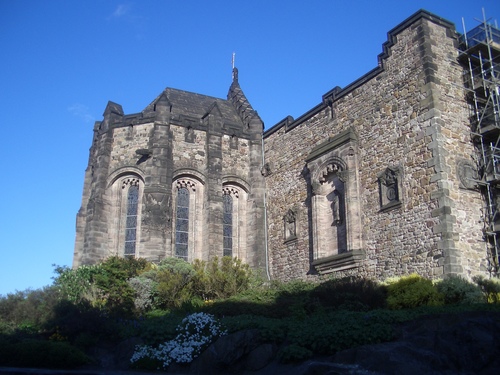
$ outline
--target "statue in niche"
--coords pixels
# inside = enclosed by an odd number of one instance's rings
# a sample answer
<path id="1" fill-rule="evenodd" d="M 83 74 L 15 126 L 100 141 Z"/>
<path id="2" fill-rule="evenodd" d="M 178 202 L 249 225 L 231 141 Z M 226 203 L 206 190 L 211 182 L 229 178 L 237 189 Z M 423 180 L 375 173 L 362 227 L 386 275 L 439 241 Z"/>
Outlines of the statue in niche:
<path id="1" fill-rule="evenodd" d="M 342 224 L 340 209 L 340 204 L 341 198 L 340 194 L 338 190 L 334 190 L 329 194 L 328 194 L 327 198 L 331 203 L 330 205 L 332 213 L 333 223 L 332 221 L 332 226 L 338 226 Z"/>
<path id="2" fill-rule="evenodd" d="M 340 175 L 339 169 L 332 165 L 320 176 L 319 181 L 313 184 L 313 205 L 317 242 L 317 257 L 319 258 L 342 253 L 347 251 L 347 230 L 345 216 L 345 187 L 344 182 Z"/>
<path id="3" fill-rule="evenodd" d="M 291 239 L 296 237 L 296 221 L 295 212 L 291 209 L 289 209 L 284 217 L 285 231 L 285 240 Z"/>

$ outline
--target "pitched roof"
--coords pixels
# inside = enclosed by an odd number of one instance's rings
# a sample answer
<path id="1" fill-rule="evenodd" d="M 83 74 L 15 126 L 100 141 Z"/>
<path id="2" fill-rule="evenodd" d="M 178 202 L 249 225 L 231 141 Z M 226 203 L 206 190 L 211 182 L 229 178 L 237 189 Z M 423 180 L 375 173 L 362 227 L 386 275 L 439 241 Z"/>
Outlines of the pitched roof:
<path id="1" fill-rule="evenodd" d="M 171 111 L 172 115 L 179 115 L 188 116 L 201 119 L 208 113 L 209 113 L 216 104 L 219 109 L 221 114 L 225 122 L 236 124 L 241 124 L 242 120 L 235 108 L 230 101 L 222 99 L 186 91 L 170 88 L 166 88 L 157 98 L 141 112 L 145 114 L 155 111 L 155 105 L 164 94 L 171 106 Z"/>

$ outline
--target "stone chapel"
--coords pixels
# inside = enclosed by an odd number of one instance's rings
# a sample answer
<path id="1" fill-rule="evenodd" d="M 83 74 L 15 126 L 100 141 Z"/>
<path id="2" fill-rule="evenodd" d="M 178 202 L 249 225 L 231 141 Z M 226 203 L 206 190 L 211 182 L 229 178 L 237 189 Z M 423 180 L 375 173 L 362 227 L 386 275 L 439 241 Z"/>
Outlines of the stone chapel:
<path id="1" fill-rule="evenodd" d="M 84 183 L 82 204 L 77 216 L 74 266 L 95 263 L 111 255 L 140 257 L 155 261 L 174 256 L 190 261 L 225 256 L 237 257 L 271 279 L 313 279 L 323 275 L 357 275 L 379 279 L 413 272 L 431 278 L 459 275 L 466 277 L 496 275 L 498 268 L 497 179 L 496 159 L 500 125 L 499 115 L 500 31 L 485 23 L 466 36 L 458 33 L 452 23 L 422 9 L 388 32 L 377 67 L 344 88 L 336 87 L 324 94 L 318 104 L 296 119 L 288 116 L 267 130 L 242 90 L 236 68 L 226 99 L 167 88 L 139 113 L 126 114 L 118 103 L 108 102 L 101 121 L 96 122 Z M 481 64 L 481 77 L 476 79 L 476 65 Z"/>

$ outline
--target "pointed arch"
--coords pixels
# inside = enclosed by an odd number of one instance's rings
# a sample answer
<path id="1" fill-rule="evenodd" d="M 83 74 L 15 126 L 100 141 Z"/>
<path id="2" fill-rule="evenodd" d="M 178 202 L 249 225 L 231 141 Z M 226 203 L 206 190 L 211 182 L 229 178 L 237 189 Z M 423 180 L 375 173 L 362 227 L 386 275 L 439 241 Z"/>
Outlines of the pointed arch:
<path id="1" fill-rule="evenodd" d="M 172 241 L 173 245 L 172 256 L 178 257 L 190 262 L 196 259 L 205 259 L 204 254 L 207 250 L 203 238 L 203 234 L 205 231 L 205 216 L 203 208 L 204 190 L 204 185 L 198 174 L 190 173 L 186 171 L 182 171 L 182 173 L 177 173 L 172 185 L 173 207 L 173 220 Z"/>

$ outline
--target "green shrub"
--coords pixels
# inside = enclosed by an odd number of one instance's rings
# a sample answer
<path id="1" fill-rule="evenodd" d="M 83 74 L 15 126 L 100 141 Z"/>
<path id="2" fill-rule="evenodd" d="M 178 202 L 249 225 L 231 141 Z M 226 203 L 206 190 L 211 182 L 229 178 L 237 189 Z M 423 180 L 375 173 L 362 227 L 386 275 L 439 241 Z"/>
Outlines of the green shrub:
<path id="1" fill-rule="evenodd" d="M 107 259 L 100 264 L 100 271 L 94 275 L 94 282 L 101 293 L 101 298 L 99 307 L 116 316 L 129 316 L 133 312 L 135 292 L 128 283 L 128 280 L 140 274 L 150 267 L 149 263 L 144 259 L 129 257 L 123 258 L 114 256 Z"/>
<path id="2" fill-rule="evenodd" d="M 56 342 L 43 340 L 30 339 L 26 340 L 16 341 L 0 340 L 0 366 L 28 367 L 49 368 L 67 369 L 79 367 L 89 362 L 89 358 L 79 350 L 64 342 Z"/>
<path id="3" fill-rule="evenodd" d="M 496 278 L 487 279 L 482 276 L 474 276 L 473 280 L 481 289 L 485 296 L 488 303 L 500 303 L 500 279 Z"/>
<path id="4" fill-rule="evenodd" d="M 57 288 L 48 286 L 40 289 L 32 290 L 18 291 L 8 294 L 4 297 L 0 297 L 0 332 L 8 328 L 17 327 L 21 326 L 28 327 L 36 331 L 52 316 L 54 307 L 58 302 L 60 297 Z"/>
<path id="5" fill-rule="evenodd" d="M 156 284 L 156 292 L 158 296 L 158 307 L 165 308 L 179 308 L 190 300 L 193 295 L 191 287 L 191 281 L 195 274 L 195 270 L 191 264 L 180 258 L 166 258 L 160 262 L 157 270 L 151 270 L 147 274 L 149 278 L 151 274 L 155 273 L 153 277 Z"/>
<path id="6" fill-rule="evenodd" d="M 226 257 L 219 258 L 215 257 L 208 262 L 196 260 L 193 265 L 196 272 L 193 282 L 193 289 L 195 294 L 206 300 L 223 299 L 237 294 L 249 288 L 252 277 L 251 271 L 248 265 L 242 263 L 242 261 L 236 258 Z"/>
<path id="7" fill-rule="evenodd" d="M 389 341 L 393 338 L 394 334 L 391 323 L 386 321 L 377 319 L 377 316 L 362 312 L 340 311 L 334 311 L 329 313 L 313 314 L 304 322 L 291 321 L 290 325 L 287 327 L 288 331 L 287 341 L 291 343 L 310 350 L 316 354 L 325 355 L 331 355 L 338 351 L 362 345 L 370 344 Z"/>
<path id="8" fill-rule="evenodd" d="M 387 286 L 387 290 L 388 294 L 387 299 L 387 304 L 390 309 L 399 309 L 414 308 L 419 306 L 432 305 L 438 305 L 442 304 L 442 298 L 432 283 L 432 281 L 415 274 L 401 277 L 398 281 L 391 283 Z"/>
<path id="9" fill-rule="evenodd" d="M 57 333 L 72 343 L 76 338 L 82 334 L 90 334 L 96 338 L 109 340 L 115 338 L 117 332 L 115 319 L 110 319 L 100 310 L 91 306 L 89 302 L 83 302 L 76 304 L 66 300 L 61 300 L 54 308 L 54 315 L 44 326 L 44 330 L 49 334 Z"/>
<path id="10" fill-rule="evenodd" d="M 56 286 L 64 298 L 74 303 L 79 303 L 83 301 L 89 302 L 92 306 L 100 309 L 117 316 L 130 316 L 134 308 L 134 302 L 135 292 L 129 284 L 128 280 L 139 275 L 152 267 L 150 263 L 144 259 L 129 257 L 125 258 L 114 256 L 108 258 L 101 263 L 96 265 L 83 265 L 76 269 L 72 269 L 56 266 L 55 271 L 58 275 L 55 279 L 54 285 Z"/>
<path id="11" fill-rule="evenodd" d="M 95 284 L 95 276 L 102 270 L 98 263 L 97 265 L 83 265 L 75 269 L 54 265 L 57 276 L 54 279 L 54 285 L 59 291 L 62 297 L 72 302 L 77 303 L 85 300 L 93 303 L 99 299 L 99 292 Z"/>
<path id="12" fill-rule="evenodd" d="M 143 273 L 141 276 L 134 277 L 128 280 L 130 286 L 134 291 L 134 305 L 137 310 L 142 313 L 149 311 L 157 307 L 158 298 L 157 295 L 157 291 L 158 283 L 152 278 L 145 277 Z M 153 271 L 149 271 L 145 274 L 151 273 Z"/>
<path id="13" fill-rule="evenodd" d="M 442 294 L 445 304 L 465 304 L 480 303 L 485 301 L 484 297 L 480 288 L 476 285 L 459 276 L 452 275 L 438 282 L 436 285 L 438 292 Z"/>
<path id="14" fill-rule="evenodd" d="M 357 311 L 363 311 L 385 307 L 386 301 L 386 295 L 385 288 L 375 281 L 361 278 L 348 277 L 346 278 L 329 280 L 317 285 L 311 293 L 311 298 L 322 306 L 330 308 Z"/>
<path id="15" fill-rule="evenodd" d="M 140 324 L 139 337 L 144 340 L 145 344 L 152 345 L 156 345 L 164 341 L 175 337 L 176 332 L 176 328 L 182 320 L 183 316 L 171 313 L 165 314 L 161 314 L 158 310 L 154 313 L 147 316 Z"/>
<path id="16" fill-rule="evenodd" d="M 286 338 L 288 320 L 271 318 L 247 314 L 243 314 L 241 315 L 221 318 L 222 323 L 229 333 L 250 329 L 259 329 L 261 334 L 260 339 L 265 342 L 282 343 Z"/>

